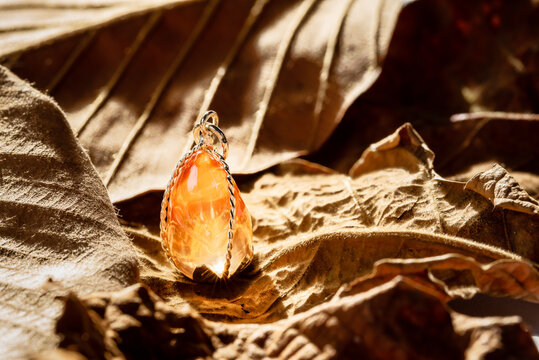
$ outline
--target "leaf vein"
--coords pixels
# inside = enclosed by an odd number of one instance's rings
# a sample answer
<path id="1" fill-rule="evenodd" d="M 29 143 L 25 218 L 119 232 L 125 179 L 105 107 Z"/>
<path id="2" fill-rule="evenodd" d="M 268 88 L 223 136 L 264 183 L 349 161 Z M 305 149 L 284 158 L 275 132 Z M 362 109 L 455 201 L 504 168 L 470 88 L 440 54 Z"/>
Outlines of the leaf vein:
<path id="1" fill-rule="evenodd" d="M 68 57 L 65 62 L 60 69 L 52 79 L 49 83 L 46 88 L 49 93 L 52 93 L 65 76 L 73 66 L 77 60 L 84 51 L 89 45 L 95 37 L 96 33 L 96 30 L 90 30 L 86 35 L 76 46 Z"/>
<path id="2" fill-rule="evenodd" d="M 203 102 L 199 110 L 196 120 L 201 118 L 206 111 L 208 111 L 220 85 L 230 66 L 235 59 L 239 51 L 242 47 L 250 31 L 262 12 L 269 0 L 258 0 L 251 9 L 249 14 L 236 38 L 232 47 L 226 56 L 223 62 L 219 67 L 211 82 L 209 87 L 205 94 Z M 182 153 L 187 153 L 192 146 L 194 141 L 192 133 L 189 133 L 189 137 Z"/>
<path id="3" fill-rule="evenodd" d="M 262 100 L 256 113 L 251 135 L 249 142 L 245 151 L 245 156 L 240 168 L 244 170 L 252 156 L 258 137 L 261 128 L 264 120 L 273 94 L 287 54 L 291 44 L 300 27 L 313 7 L 317 0 L 305 0 L 302 4 L 296 14 L 279 45 L 271 70 L 263 96 Z"/>
<path id="4" fill-rule="evenodd" d="M 320 85 L 318 91 L 314 111 L 313 128 L 312 137 L 308 143 L 310 150 L 314 146 L 318 132 L 321 113 L 323 108 L 329 83 L 329 75 L 338 45 L 338 40 L 341 33 L 344 22 L 352 4 L 353 4 L 354 0 L 347 0 L 345 3 L 333 30 L 329 37 L 324 56 L 322 68 L 320 74 L 319 81 Z"/>
<path id="5" fill-rule="evenodd" d="M 147 38 L 148 35 L 155 26 L 162 15 L 162 11 L 160 10 L 155 12 L 149 17 L 147 22 L 143 26 L 138 33 L 133 43 L 129 48 L 128 51 L 122 60 L 118 67 L 105 86 L 100 92 L 99 94 L 89 106 L 90 109 L 76 132 L 77 138 L 81 134 L 91 120 L 109 97 L 112 91 L 115 87 L 141 46 Z"/>
<path id="6" fill-rule="evenodd" d="M 195 42 L 206 27 L 220 0 L 211 0 L 194 29 L 192 34 L 176 56 L 164 75 L 153 92 L 152 95 L 143 112 L 126 138 L 104 178 L 104 184 L 108 187 L 116 174 L 127 153 L 142 130 L 148 121 L 157 103 L 171 79 L 185 59 Z"/>

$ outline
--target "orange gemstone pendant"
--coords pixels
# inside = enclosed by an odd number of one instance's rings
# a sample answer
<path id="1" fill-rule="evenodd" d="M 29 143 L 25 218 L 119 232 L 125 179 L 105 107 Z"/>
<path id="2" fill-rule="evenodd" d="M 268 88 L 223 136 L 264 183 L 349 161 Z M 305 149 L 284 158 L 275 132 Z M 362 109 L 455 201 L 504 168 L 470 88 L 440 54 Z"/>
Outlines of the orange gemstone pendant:
<path id="1" fill-rule="evenodd" d="M 228 150 L 228 144 L 226 138 L 219 128 L 217 114 L 209 110 L 195 126 L 193 131 L 197 144 L 178 164 L 166 189 L 161 208 L 161 237 L 163 247 L 168 257 L 180 272 L 193 280 L 203 280 L 215 278 L 228 278 L 249 264 L 253 256 L 251 217 L 242 199 L 238 188 L 230 173 L 225 160 Z M 222 153 L 217 152 L 215 144 L 220 145 Z"/>

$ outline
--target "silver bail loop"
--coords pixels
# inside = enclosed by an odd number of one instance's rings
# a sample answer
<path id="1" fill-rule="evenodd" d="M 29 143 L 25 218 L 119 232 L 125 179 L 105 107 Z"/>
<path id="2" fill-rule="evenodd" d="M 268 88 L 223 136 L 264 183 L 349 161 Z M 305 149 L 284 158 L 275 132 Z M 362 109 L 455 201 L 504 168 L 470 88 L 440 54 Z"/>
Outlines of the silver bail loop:
<path id="1" fill-rule="evenodd" d="M 213 148 L 219 144 L 221 148 L 221 154 L 219 154 L 223 159 L 227 159 L 229 147 L 226 137 L 222 131 L 218 126 L 219 121 L 217 113 L 211 109 L 203 115 L 199 121 L 197 121 L 193 129 L 193 136 L 197 146 L 201 148 L 209 148 L 214 151 L 217 151 Z"/>

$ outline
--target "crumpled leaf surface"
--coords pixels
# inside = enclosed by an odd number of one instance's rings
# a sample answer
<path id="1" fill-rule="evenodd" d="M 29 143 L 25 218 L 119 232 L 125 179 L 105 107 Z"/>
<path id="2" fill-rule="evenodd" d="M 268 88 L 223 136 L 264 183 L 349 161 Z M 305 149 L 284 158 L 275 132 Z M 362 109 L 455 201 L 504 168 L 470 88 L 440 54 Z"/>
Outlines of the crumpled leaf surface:
<path id="1" fill-rule="evenodd" d="M 539 354 L 519 317 L 475 318 L 452 312 L 443 304 L 444 294 L 408 279 L 398 277 L 363 293 L 337 297 L 310 310 L 270 324 L 225 325 L 208 321 L 196 316 L 190 308 L 171 309 L 144 287 L 136 285 L 117 294 L 99 294 L 81 299 L 68 298 L 66 309 L 56 329 L 65 338 L 61 346 L 69 351 L 55 351 L 38 359 L 68 359 L 71 354 L 99 357 L 123 356 L 130 358 L 144 354 L 147 358 L 154 357 L 165 359 L 177 358 L 179 354 L 187 358 L 206 356 L 217 359 L 249 358 L 254 359 L 355 359 L 359 357 L 373 359 L 403 358 L 426 359 L 454 359 L 505 358 L 512 356 L 521 359 L 535 359 Z M 175 338 L 184 344 L 173 352 L 176 341 L 169 342 L 171 334 L 169 326 L 177 330 Z M 84 318 L 85 332 L 97 335 L 89 340 L 79 326 L 78 318 Z M 165 337 L 157 336 L 164 331 Z"/>
<path id="2" fill-rule="evenodd" d="M 66 288 L 81 294 L 99 290 L 117 290 L 138 280 L 138 273 L 136 256 L 118 222 L 105 189 L 84 151 L 77 143 L 62 112 L 52 100 L 29 86 L 0 66 L 0 334 L 0 358 L 19 358 L 41 349 L 55 346 L 58 340 L 54 334 L 55 317 L 62 311 L 62 303 L 55 297 L 66 293 Z M 46 286 L 50 280 L 61 282 L 62 287 Z"/>
<path id="3" fill-rule="evenodd" d="M 537 238 L 539 219 L 528 212 L 511 211 L 494 207 L 490 201 L 478 193 L 465 189 L 465 183 L 446 180 L 435 173 L 432 167 L 434 154 L 410 125 L 406 124 L 389 136 L 368 148 L 351 171 L 352 178 L 306 162 L 290 162 L 249 182 L 243 182 L 243 198 L 253 218 L 255 257 L 254 264 L 231 282 L 219 285 L 195 283 L 180 276 L 163 254 L 158 234 L 158 214 L 148 210 L 158 208 L 162 192 L 153 192 L 129 201 L 117 203 L 127 232 L 132 236 L 142 261 L 141 279 L 171 304 L 189 303 L 208 318 L 230 321 L 268 322 L 304 311 L 328 299 L 345 283 L 367 274 L 377 260 L 387 258 L 417 258 L 457 252 L 485 263 L 497 259 L 521 260 L 525 258 L 537 261 L 539 253 Z M 517 296 L 537 300 L 539 278 L 531 263 L 507 268 L 510 277 L 519 278 L 518 272 L 529 273 L 529 285 Z M 489 287 L 478 283 L 469 293 L 480 290 L 489 292 Z M 497 295 L 505 292 L 493 290 Z"/>
<path id="4" fill-rule="evenodd" d="M 102 358 L 105 351 L 114 356 L 126 356 L 130 358 L 191 358 L 211 355 L 214 350 L 207 328 L 199 315 L 187 306 L 173 309 L 165 305 L 160 298 L 143 286 L 137 284 L 116 293 L 97 293 L 92 295 L 82 304 L 78 298 L 72 294 L 66 297 L 64 313 L 57 323 L 57 332 L 64 334 L 60 347 L 77 348 L 79 352 L 90 358 Z M 91 334 L 84 338 L 83 333 Z"/>
<path id="5" fill-rule="evenodd" d="M 538 249 L 534 233 L 537 229 L 536 217 L 523 216 L 522 212 L 530 214 L 529 208 L 513 206 L 513 212 L 504 212 L 493 213 L 483 220 L 476 222 L 475 214 L 482 206 L 474 206 L 473 210 L 465 207 L 470 204 L 466 189 L 476 189 L 471 184 L 476 181 L 472 179 L 469 183 L 443 179 L 433 170 L 434 154 L 426 145 L 423 140 L 409 124 L 405 124 L 390 136 L 369 147 L 350 170 L 350 176 L 355 177 L 361 175 L 377 177 L 379 183 L 387 183 L 384 174 L 386 167 L 394 167 L 397 175 L 395 181 L 397 186 L 401 186 L 398 171 L 407 176 L 411 168 L 416 175 L 409 176 L 409 186 L 415 187 L 424 197 L 423 203 L 427 204 L 427 217 L 437 213 L 438 231 L 465 237 L 480 236 L 485 242 L 514 251 L 536 261 Z M 515 203 L 515 193 L 528 200 L 530 207 L 535 201 L 526 194 L 515 180 L 506 180 L 498 185 L 505 190 L 500 192 L 496 202 L 508 204 Z M 470 211 L 470 221 L 460 217 L 454 219 L 448 210 L 458 209 L 465 212 Z M 417 211 L 414 202 L 412 210 L 414 224 L 420 228 L 425 225 L 421 220 L 421 211 Z M 490 211 L 493 205 L 484 203 L 485 214 Z M 388 208 L 395 208 L 402 212 L 403 208 L 391 203 Z M 405 224 L 401 213 L 397 213 L 400 224 Z M 465 233 L 461 224 L 465 222 L 469 226 Z M 409 197 L 400 195 L 403 201 L 410 201 Z M 489 199 L 484 192 L 475 191 Z M 417 189 L 418 184 L 424 185 Z"/>
<path id="6" fill-rule="evenodd" d="M 221 127 L 233 145 L 228 162 L 235 173 L 255 172 L 319 147 L 332 131 L 352 102 L 374 82 L 378 75 L 402 2 L 364 0 L 358 1 L 322 0 L 269 1 L 265 0 L 182 1 L 164 9 L 140 11 L 134 16 L 104 22 L 81 33 L 69 31 L 51 43 L 20 52 L 9 65 L 18 75 L 35 83 L 38 88 L 49 91 L 67 113 L 67 117 L 105 182 L 114 201 L 164 187 L 176 162 L 192 144 L 191 130 L 195 120 L 208 109 L 216 110 L 221 118 Z"/>
<path id="7" fill-rule="evenodd" d="M 465 189 L 470 189 L 482 195 L 491 201 L 495 207 L 498 206 L 506 209 L 539 215 L 539 202 L 533 198 L 523 189 L 520 186 L 512 176 L 508 174 L 506 170 L 496 164 L 489 170 L 476 175 L 465 184 Z"/>
<path id="8" fill-rule="evenodd" d="M 104 191 L 86 187 L 82 200 L 64 173 L 95 179 L 94 168 L 79 167 L 80 147 L 65 129 L 47 131 L 48 112 L 31 108 L 23 116 L 42 120 L 25 131 L 7 131 L 9 146 L 24 138 L 20 156 L 9 162 L 9 171 L 47 140 L 64 137 L 62 168 L 45 175 L 70 188 L 69 192 L 27 192 L 22 198 L 44 201 L 43 213 L 69 200 L 69 211 L 92 212 L 91 200 L 95 195 L 108 210 L 92 226 L 106 221 L 112 228 L 88 246 L 88 230 L 66 216 L 58 215 L 65 229 L 50 257 L 29 262 L 43 278 L 59 258 L 70 268 L 96 270 L 83 286 L 57 275 L 75 272 L 52 271 L 54 280 L 46 289 L 12 292 L 22 298 L 19 323 L 45 318 L 46 330 L 40 343 L 29 329 L 2 338 L 11 346 L 29 338 L 34 350 L 60 343 L 61 349 L 36 356 L 48 359 L 140 356 L 238 358 L 356 358 L 358 353 L 367 358 L 538 358 L 528 331 L 518 317 L 472 318 L 449 309 L 455 297 L 468 298 L 478 292 L 538 302 L 538 146 L 537 95 L 537 3 L 531 0 L 509 2 L 450 0 L 424 1 L 311 1 L 217 0 L 146 3 L 108 2 L 85 9 L 86 0 L 76 10 L 60 3 L 35 9 L 35 14 L 51 13 L 51 21 L 36 22 L 34 27 L 15 27 L 20 47 L 4 46 L 2 62 L 57 99 L 106 184 L 140 261 L 141 284 L 115 292 L 136 278 L 120 233 Z M 218 110 L 232 149 L 231 163 L 236 178 L 253 218 L 256 257 L 250 267 L 227 282 L 195 283 L 179 275 L 164 257 L 158 236 L 158 211 L 164 185 L 176 160 L 190 145 L 189 131 L 196 116 L 209 107 Z M 31 242 L 48 231 L 42 222 L 25 237 L 13 246 L 36 246 L 35 254 L 49 251 L 47 244 Z M 9 38 L 10 26 L 29 14 L 14 1 L 8 5 L 23 17 L 3 17 L 0 43 Z M 10 251 L 5 258 L 17 262 L 17 287 L 34 270 Z M 53 319 L 60 310 L 55 294 L 66 295 L 65 285 L 79 294 L 64 296 L 65 309 L 56 323 L 57 338 L 51 339 Z M 72 10 L 75 15 L 87 10 L 97 15 L 77 23 L 53 24 Z M 305 160 L 283 161 L 322 147 L 307 159 L 333 167 L 337 172 Z M 25 212 L 7 220 L 34 224 Z M 101 255 L 103 268 L 84 267 Z M 16 105 L 26 93 L 17 91 L 11 98 Z M 81 242 L 73 252 L 64 246 Z M 40 173 L 26 170 L 24 179 Z M 83 295 L 95 289 L 113 291 Z M 38 169 L 57 169 L 47 163 Z"/>
<path id="9" fill-rule="evenodd" d="M 454 254 L 448 254 L 439 256 L 416 259 L 381 259 L 376 262 L 371 273 L 354 281 L 341 294 L 353 294 L 363 292 L 388 281 L 398 276 L 410 277 L 413 281 L 421 283 L 425 286 L 433 287 L 442 293 L 447 294 L 448 298 L 470 298 L 478 291 L 496 296 L 506 296 L 510 293 L 512 298 L 523 299 L 534 302 L 539 302 L 539 284 L 537 280 L 539 274 L 536 268 L 531 264 L 526 264 L 520 261 L 508 260 L 499 260 L 486 264 L 480 264 L 472 258 Z"/>

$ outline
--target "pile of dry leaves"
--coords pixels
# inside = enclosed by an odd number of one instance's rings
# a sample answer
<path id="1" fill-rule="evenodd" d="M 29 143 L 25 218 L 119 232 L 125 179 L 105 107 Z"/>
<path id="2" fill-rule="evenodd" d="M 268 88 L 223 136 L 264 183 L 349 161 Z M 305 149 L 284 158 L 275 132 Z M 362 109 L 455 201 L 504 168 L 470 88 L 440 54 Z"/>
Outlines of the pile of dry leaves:
<path id="1" fill-rule="evenodd" d="M 108 0 L 48 0 L 39 4 L 13 0 L 0 6 L 0 160 L 0 358 L 69 359 L 268 358 L 295 359 L 539 359 L 530 328 L 537 319 L 514 316 L 474 316 L 456 311 L 451 301 L 480 294 L 518 299 L 517 304 L 539 310 L 539 115 L 539 4 L 532 0 L 413 0 L 168 0 L 135 2 Z M 229 163 L 253 220 L 255 258 L 249 267 L 226 282 L 196 283 L 179 274 L 166 259 L 159 240 L 159 210 L 164 188 L 177 160 L 193 145 L 191 130 L 196 118 L 210 108 L 218 112 L 231 146 Z"/>

